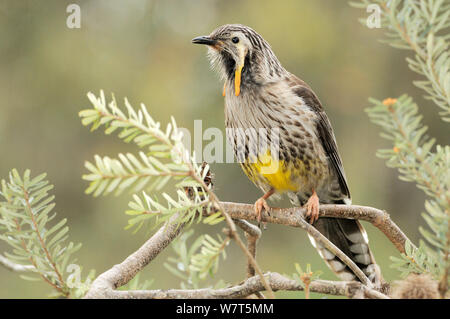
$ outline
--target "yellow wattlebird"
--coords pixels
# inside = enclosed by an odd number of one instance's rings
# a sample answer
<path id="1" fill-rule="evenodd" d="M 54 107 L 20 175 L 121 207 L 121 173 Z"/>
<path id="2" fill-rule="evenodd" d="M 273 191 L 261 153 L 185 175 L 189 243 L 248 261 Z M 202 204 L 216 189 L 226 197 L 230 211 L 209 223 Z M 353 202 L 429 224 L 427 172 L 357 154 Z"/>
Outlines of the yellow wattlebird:
<path id="1" fill-rule="evenodd" d="M 306 83 L 286 70 L 281 64 L 266 41 L 255 30 L 243 25 L 231 24 L 219 27 L 208 36 L 201 36 L 193 39 L 192 43 L 207 45 L 210 59 L 225 81 L 223 94 L 225 98 L 225 118 L 228 138 L 245 173 L 252 182 L 264 191 L 264 195 L 255 202 L 255 211 L 260 221 L 262 209 L 270 209 L 266 202 L 269 197 L 286 193 L 294 206 L 305 205 L 311 223 L 325 236 L 355 262 L 374 284 L 379 285 L 381 281 L 381 274 L 368 245 L 367 233 L 357 220 L 319 217 L 319 203 L 338 204 L 351 204 L 350 194 L 331 124 L 317 96 Z M 332 253 L 310 237 L 311 241 L 327 264 L 342 280 L 358 280 L 351 269 Z M 264 129 L 271 131 L 278 129 L 278 138 L 271 135 L 265 138 L 278 145 L 277 155 L 268 148 L 258 148 L 251 134 L 244 133 Z M 239 143 L 242 139 L 247 143 Z"/>

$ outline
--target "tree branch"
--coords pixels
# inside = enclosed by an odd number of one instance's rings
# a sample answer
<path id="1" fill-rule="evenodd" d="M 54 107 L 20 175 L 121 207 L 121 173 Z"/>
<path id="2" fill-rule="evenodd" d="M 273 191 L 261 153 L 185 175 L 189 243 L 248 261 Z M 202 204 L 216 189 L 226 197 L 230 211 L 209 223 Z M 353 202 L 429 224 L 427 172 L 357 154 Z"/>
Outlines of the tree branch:
<path id="1" fill-rule="evenodd" d="M 176 214 L 162 227 L 141 247 L 121 263 L 100 275 L 93 283 L 85 298 L 243 298 L 267 289 L 267 285 L 273 290 L 303 290 L 302 286 L 294 280 L 289 279 L 276 273 L 266 273 L 261 281 L 259 275 L 250 277 L 242 283 L 232 287 L 221 289 L 176 290 L 122 291 L 114 290 L 128 282 L 160 253 L 180 232 L 185 224 L 176 225 L 172 223 L 177 218 Z M 327 217 L 360 219 L 370 222 L 384 233 L 397 248 L 400 252 L 404 252 L 404 244 L 408 239 L 398 227 L 385 212 L 371 207 L 352 205 L 320 205 L 320 216 Z M 354 282 L 339 282 L 316 280 L 311 283 L 310 291 L 314 292 L 354 297 L 377 298 L 388 298 L 387 296 L 371 288 L 370 284 Z M 323 240 L 323 236 L 312 226 L 307 223 L 303 218 L 305 211 L 301 206 L 296 208 L 272 208 L 269 213 L 263 211 L 262 218 L 263 222 L 299 227 L 304 229 L 314 236 L 321 235 L 315 239 Z M 252 236 L 258 238 L 261 230 L 244 220 L 257 220 L 252 205 L 237 203 L 221 202 L 221 205 L 239 227 Z M 348 257 L 339 255 L 340 250 L 332 251 L 345 262 Z M 325 247 L 329 247 L 325 241 Z"/>
<path id="2" fill-rule="evenodd" d="M 242 219 L 235 219 L 235 224 L 241 228 L 245 232 L 245 236 L 247 241 L 247 248 L 251 255 L 256 261 L 256 255 L 257 243 L 262 234 L 260 228 Z M 247 259 L 247 279 L 255 275 L 255 270 L 250 259 Z M 260 292 L 256 292 L 255 295 L 258 298 L 263 299 L 266 297 Z"/>
<path id="3" fill-rule="evenodd" d="M 258 240 L 261 236 L 261 230 L 256 226 L 242 219 L 234 219 L 235 224 L 241 228 L 245 232 L 245 236 L 247 241 L 247 248 L 249 252 L 250 252 L 254 259 L 256 259 L 256 245 Z M 251 277 L 255 275 L 255 270 L 250 260 L 248 258 L 247 265 L 247 278 Z"/>
<path id="4" fill-rule="evenodd" d="M 223 299 L 244 298 L 256 293 L 263 291 L 266 289 L 258 276 L 254 276 L 234 286 L 218 289 L 212 289 L 208 288 L 196 289 L 143 290 L 125 291 L 113 291 L 109 294 L 109 298 L 127 299 L 131 299 L 135 298 L 140 299 Z M 311 282 L 309 289 L 313 292 L 325 294 L 346 296 L 351 298 L 389 299 L 389 297 L 358 282 L 331 281 L 323 280 L 316 280 Z M 273 291 L 303 291 L 304 289 L 300 283 L 295 280 L 288 278 L 277 273 L 267 273 L 263 276 Z"/>
<path id="5" fill-rule="evenodd" d="M 345 218 L 363 220 L 369 222 L 383 232 L 386 236 L 394 245 L 400 253 L 405 253 L 405 242 L 410 240 L 391 219 L 389 215 L 384 211 L 372 207 L 355 205 L 332 205 L 322 204 L 320 207 L 319 217 Z M 265 222 L 303 228 L 305 209 L 301 207 L 295 207 L 291 208 L 272 208 L 268 213 L 264 211 L 262 215 L 262 221 Z M 253 209 L 253 205 L 249 204 L 226 202 L 222 202 L 222 204 L 232 218 L 241 219 L 252 220 L 256 221 L 256 217 Z"/>
<path id="6" fill-rule="evenodd" d="M 170 220 L 166 223 L 149 239 L 135 252 L 129 256 L 121 263 L 114 266 L 110 269 L 97 277 L 92 284 L 88 292 L 83 298 L 117 298 L 117 292 L 115 289 L 124 285 L 129 282 L 132 278 L 148 264 L 177 237 L 185 225 L 186 224 L 181 224 L 177 225 L 174 221 L 178 216 L 178 214 L 174 214 Z"/>

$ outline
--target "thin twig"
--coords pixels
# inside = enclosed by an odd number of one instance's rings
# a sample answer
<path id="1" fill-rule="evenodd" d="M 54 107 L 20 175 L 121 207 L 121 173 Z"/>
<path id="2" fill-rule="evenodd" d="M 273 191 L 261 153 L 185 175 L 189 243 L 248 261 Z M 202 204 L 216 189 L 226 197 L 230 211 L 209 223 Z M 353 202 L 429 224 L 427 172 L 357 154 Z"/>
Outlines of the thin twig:
<path id="1" fill-rule="evenodd" d="M 214 205 L 216 209 L 220 211 L 225 220 L 228 225 L 232 237 L 247 257 L 252 266 L 261 278 L 261 280 L 265 287 L 267 291 L 270 298 L 274 299 L 275 297 L 272 290 L 270 286 L 266 281 L 264 277 L 261 269 L 257 263 L 255 259 L 244 244 L 236 230 L 236 226 L 233 220 L 224 208 L 216 195 L 197 174 L 193 174 L 192 178 L 196 180 L 208 194 L 211 201 Z"/>
<path id="2" fill-rule="evenodd" d="M 60 292 L 62 294 L 68 297 L 68 293 L 63 291 L 63 289 L 58 285 L 52 282 L 44 273 L 40 272 L 39 271 L 39 276 L 56 290 Z M 37 270 L 38 268 L 36 262 L 33 257 L 31 252 L 27 246 L 24 239 L 23 238 L 19 241 L 23 249 L 29 254 L 28 258 L 30 262 L 32 267 L 33 267 Z M 15 224 L 16 228 L 19 232 L 21 231 L 21 227 L 17 219 L 14 219 Z"/>
<path id="3" fill-rule="evenodd" d="M 36 269 L 34 266 L 30 265 L 23 265 L 12 262 L 8 259 L 2 255 L 0 255 L 0 265 L 11 271 L 16 272 L 32 272 L 36 270 Z"/>
<path id="4" fill-rule="evenodd" d="M 34 227 L 33 228 L 36 233 L 37 237 L 45 255 L 48 261 L 52 267 L 58 279 L 61 286 L 65 286 L 66 285 L 63 278 L 47 248 L 46 244 L 43 239 L 40 232 L 36 221 L 34 216 L 29 197 L 28 191 L 24 188 L 22 188 L 23 193 L 26 206 L 25 210 L 29 215 Z"/>
<path id="5" fill-rule="evenodd" d="M 257 243 L 262 234 L 260 228 L 242 219 L 234 219 L 235 224 L 241 228 L 245 232 L 245 236 L 247 241 L 247 249 L 256 261 L 256 253 Z M 250 260 L 247 258 L 247 278 L 253 277 L 255 274 L 255 270 Z M 256 292 L 255 294 L 259 299 L 263 299 L 266 297 L 260 292 Z"/>
<path id="6" fill-rule="evenodd" d="M 298 221 L 298 226 L 305 230 L 309 235 L 313 237 L 315 241 L 321 244 L 328 250 L 340 259 L 343 263 L 347 265 L 358 278 L 361 282 L 367 286 L 371 287 L 373 286 L 371 282 L 358 266 L 345 254 L 336 246 L 322 234 L 314 227 L 306 221 L 302 217 Z"/>
<path id="7" fill-rule="evenodd" d="M 261 229 L 253 224 L 252 224 L 247 221 L 243 219 L 234 219 L 235 224 L 240 227 L 243 231 L 253 237 L 260 238 L 262 234 Z"/>

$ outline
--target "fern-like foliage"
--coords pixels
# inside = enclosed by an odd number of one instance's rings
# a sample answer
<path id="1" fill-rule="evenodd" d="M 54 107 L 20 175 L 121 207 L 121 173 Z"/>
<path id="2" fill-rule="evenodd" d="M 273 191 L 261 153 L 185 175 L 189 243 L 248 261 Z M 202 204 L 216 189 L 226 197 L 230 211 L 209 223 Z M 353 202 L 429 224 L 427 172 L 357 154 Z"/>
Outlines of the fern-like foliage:
<path id="1" fill-rule="evenodd" d="M 182 136 L 173 118 L 163 131 L 159 122 L 154 121 L 143 104 L 138 111 L 134 110 L 126 99 L 124 103 L 126 110 L 126 114 L 118 107 L 114 95 L 108 104 L 102 91 L 99 98 L 89 92 L 88 97 L 94 108 L 81 111 L 79 114 L 84 125 L 91 125 L 92 130 L 104 126 L 106 135 L 118 131 L 118 137 L 127 142 L 134 142 L 140 150 L 137 156 L 130 153 L 120 154 L 115 158 L 103 157 L 96 155 L 93 163 L 87 161 L 85 166 L 89 172 L 82 177 L 91 183 L 85 192 L 94 196 L 113 194 L 118 195 L 127 190 L 133 194 L 126 214 L 131 216 L 126 227 L 138 231 L 147 221 L 153 221 L 154 227 L 170 220 L 178 225 L 202 222 L 209 225 L 214 225 L 224 220 L 221 212 L 213 212 L 214 203 L 209 196 L 212 189 L 211 173 L 207 164 L 198 165 L 194 159 L 196 154 L 189 154 L 182 143 Z M 189 232 L 181 235 L 172 245 L 178 257 L 170 257 L 164 266 L 172 273 L 183 280 L 181 284 L 183 288 L 199 288 L 199 282 L 205 278 L 207 273 L 214 274 L 217 270 L 220 256 L 225 254 L 224 249 L 230 238 L 223 240 L 221 244 L 207 235 L 199 237 L 188 250 L 186 242 L 193 232 Z M 169 181 L 173 181 L 175 186 L 175 197 L 163 192 L 159 195 L 164 201 L 159 201 L 155 192 L 159 192 Z M 204 213 L 210 216 L 204 217 Z"/>
<path id="2" fill-rule="evenodd" d="M 422 124 L 422 116 L 418 114 L 418 107 L 409 96 L 404 95 L 396 99 L 388 99 L 381 101 L 371 98 L 372 107 L 368 108 L 367 112 L 371 120 L 383 129 L 381 136 L 389 140 L 393 146 L 387 149 L 382 149 L 377 152 L 378 157 L 385 159 L 388 166 L 399 169 L 400 174 L 399 179 L 409 182 L 413 182 L 430 197 L 425 203 L 426 212 L 423 216 L 428 225 L 430 230 L 422 228 L 419 230 L 429 245 L 422 242 L 417 249 L 408 242 L 405 247 L 406 253 L 401 258 L 393 257 L 394 267 L 401 271 L 403 276 L 411 272 L 426 272 L 432 274 L 437 280 L 446 276 L 448 266 L 450 211 L 450 146 L 435 146 L 435 140 L 426 135 L 427 127 Z"/>
<path id="3" fill-rule="evenodd" d="M 441 296 L 445 296 L 449 287 L 450 269 L 450 146 L 435 145 L 435 140 L 426 135 L 427 127 L 422 124 L 422 117 L 418 112 L 418 107 L 409 96 L 404 95 L 397 99 L 388 98 L 383 101 L 369 99 L 372 105 L 367 111 L 371 120 L 383 129 L 381 136 L 389 140 L 392 144 L 391 148 L 379 150 L 376 155 L 386 160 L 388 166 L 398 169 L 402 180 L 414 183 L 429 196 L 425 204 L 426 213 L 422 214 L 430 229 L 419 228 L 426 242 L 421 241 L 418 248 L 408 242 L 405 246 L 405 253 L 399 258 L 393 257 L 393 266 L 405 275 L 411 272 L 429 273 L 440 281 L 439 288 Z M 450 57 L 449 52 L 450 2 L 446 0 L 362 0 L 351 3 L 354 7 L 367 8 L 369 4 L 379 6 L 382 26 L 387 32 L 385 42 L 396 48 L 412 51 L 414 55 L 406 59 L 411 70 L 423 76 L 423 80 L 412 82 L 426 92 L 425 97 L 433 101 L 440 109 L 439 114 L 443 121 L 450 122 Z"/>
<path id="4" fill-rule="evenodd" d="M 191 271 L 198 272 L 200 279 L 205 279 L 208 275 L 213 276 L 218 270 L 221 255 L 224 260 L 226 257 L 226 251 L 225 249 L 229 243 L 229 241 L 232 239 L 228 236 L 224 238 L 217 234 L 218 240 L 215 239 L 209 235 L 205 234 L 202 241 L 202 246 L 199 253 L 192 256 L 191 261 L 190 267 Z"/>
<path id="5" fill-rule="evenodd" d="M 396 48 L 408 50 L 414 53 L 413 57 L 408 57 L 407 61 L 411 70 L 423 76 L 422 80 L 412 82 L 426 92 L 426 98 L 430 99 L 441 109 L 440 116 L 445 121 L 450 122 L 450 66 L 449 43 L 450 34 L 448 33 L 450 25 L 450 2 L 445 0 L 361 0 L 350 4 L 356 7 L 365 9 L 370 4 L 377 4 L 381 11 L 381 25 L 383 29 L 387 30 L 385 42 Z M 366 19 L 361 19 L 361 23 L 366 23 Z"/>
<path id="6" fill-rule="evenodd" d="M 68 229 L 66 218 L 59 221 L 55 220 L 56 215 L 53 211 L 54 205 L 54 196 L 47 193 L 54 187 L 45 180 L 45 173 L 31 179 L 30 171 L 26 170 L 22 176 L 15 169 L 10 172 L 8 180 L 1 180 L 0 203 L 0 239 L 7 243 L 13 251 L 4 253 L 7 259 L 16 264 L 32 266 L 27 274 L 20 275 L 23 279 L 32 280 L 43 280 L 52 286 L 55 290 L 55 295 L 78 297 L 88 288 L 92 275 L 85 281 L 81 281 L 81 267 L 75 264 L 76 260 L 72 255 L 82 246 L 68 241 Z"/>
<path id="7" fill-rule="evenodd" d="M 415 182 L 419 188 L 423 190 L 426 194 L 440 202 L 440 204 L 446 206 L 449 202 L 448 185 L 450 176 L 449 165 L 449 146 L 437 146 L 435 151 L 432 149 L 436 140 L 426 135 L 427 127 L 421 123 L 422 116 L 418 114 L 418 107 L 409 96 L 404 95 L 396 99 L 388 99 L 381 101 L 374 99 L 369 99 L 373 106 L 366 110 L 372 122 L 380 126 L 383 130 L 381 136 L 391 141 L 393 148 L 379 150 L 376 155 L 386 160 L 389 167 L 397 168 L 401 174 L 400 179 L 410 182 Z"/>
<path id="8" fill-rule="evenodd" d="M 198 236 L 195 240 L 188 244 L 189 239 L 193 236 L 195 230 L 190 229 L 178 237 L 172 244 L 172 248 L 175 253 L 175 257 L 169 257 L 164 265 L 170 273 L 182 280 L 180 284 L 182 289 L 197 289 L 201 288 L 201 284 L 208 276 L 201 276 L 202 272 L 191 266 L 193 259 L 199 260 L 198 256 L 205 240 L 205 236 L 203 235 Z M 212 286 L 217 289 L 227 286 L 223 280 L 220 280 Z M 214 273 L 213 271 L 207 270 L 208 273 Z M 209 255 L 204 258 L 209 259 Z"/>
<path id="9" fill-rule="evenodd" d="M 141 150 L 137 156 L 130 153 L 126 154 L 119 154 L 117 159 L 95 155 L 95 163 L 86 162 L 85 166 L 89 172 L 82 177 L 91 183 L 85 192 L 95 196 L 111 194 L 117 195 L 127 190 L 134 194 L 127 213 L 132 216 L 129 221 L 127 228 L 134 227 L 136 231 L 143 226 L 146 221 L 155 220 L 155 225 L 168 219 L 178 212 L 177 223 L 193 222 L 197 217 L 201 220 L 203 208 L 209 212 L 212 206 L 208 194 L 209 186 L 203 183 L 205 176 L 210 169 L 198 165 L 194 160 L 194 154 L 189 154 L 182 142 L 182 133 L 178 129 L 174 119 L 162 131 L 160 122 L 155 122 L 143 104 L 136 112 L 125 98 L 124 104 L 127 111 L 126 114 L 119 108 L 113 95 L 111 101 L 107 103 L 102 90 L 98 98 L 93 94 L 89 92 L 88 97 L 94 108 L 81 111 L 79 114 L 84 125 L 91 125 L 91 130 L 104 126 L 106 135 L 118 131 L 118 137 L 127 142 L 134 142 Z M 166 193 L 161 194 L 166 204 L 160 203 L 155 195 L 150 196 L 148 192 L 161 190 L 171 180 L 176 181 L 176 199 Z M 194 190 L 194 196 L 186 196 L 186 186 Z M 217 218 L 210 222 L 217 222 L 221 220 Z"/>
<path id="10" fill-rule="evenodd" d="M 439 254 L 421 240 L 419 247 L 415 247 L 409 242 L 405 242 L 405 253 L 401 254 L 400 258 L 395 256 L 391 256 L 392 263 L 391 267 L 401 272 L 400 276 L 403 278 L 407 277 L 411 273 L 426 273 L 432 275 L 434 279 L 439 279 L 445 271 L 444 262 L 439 261 L 440 257 Z"/>
<path id="11" fill-rule="evenodd" d="M 132 216 L 128 221 L 127 229 L 138 225 L 136 229 L 137 230 L 143 225 L 143 221 L 151 218 L 155 218 L 155 226 L 168 220 L 174 213 L 181 213 L 181 217 L 177 221 L 178 224 L 184 223 L 191 224 L 197 219 L 197 223 L 201 221 L 203 215 L 198 213 L 204 208 L 210 209 L 212 204 L 207 200 L 201 200 L 201 196 L 195 189 L 195 196 L 193 200 L 187 196 L 186 192 L 178 188 L 177 193 L 177 200 L 176 200 L 166 193 L 162 193 L 162 197 L 166 198 L 166 206 L 153 199 L 143 191 L 142 200 L 137 194 L 133 195 L 134 200 L 129 203 L 129 209 L 125 213 Z M 220 211 L 206 218 L 203 220 L 212 225 L 223 220 Z"/>
<path id="12" fill-rule="evenodd" d="M 82 177 L 86 180 L 91 181 L 90 187 L 85 190 L 87 194 L 92 194 L 96 197 L 100 195 L 106 195 L 113 192 L 119 196 L 124 190 L 129 189 L 134 193 L 141 191 L 143 189 L 150 189 L 159 190 L 163 188 L 171 178 L 179 178 L 186 177 L 190 171 L 186 171 L 184 166 L 175 166 L 171 171 L 158 160 L 154 157 L 148 156 L 143 152 L 139 152 L 139 158 L 130 153 L 118 155 L 118 159 L 113 159 L 106 157 L 95 156 L 95 165 L 87 161 L 85 165 L 90 172 Z"/>
<path id="13" fill-rule="evenodd" d="M 201 246 L 203 239 L 203 235 L 198 236 L 188 247 L 188 241 L 194 233 L 194 229 L 190 229 L 179 236 L 177 239 L 173 241 L 171 246 L 174 252 L 176 257 L 169 257 L 164 264 L 164 267 L 175 276 L 182 280 L 180 284 L 182 289 L 196 289 L 200 288 L 200 280 L 198 272 L 193 271 L 189 268 L 191 259 Z"/>

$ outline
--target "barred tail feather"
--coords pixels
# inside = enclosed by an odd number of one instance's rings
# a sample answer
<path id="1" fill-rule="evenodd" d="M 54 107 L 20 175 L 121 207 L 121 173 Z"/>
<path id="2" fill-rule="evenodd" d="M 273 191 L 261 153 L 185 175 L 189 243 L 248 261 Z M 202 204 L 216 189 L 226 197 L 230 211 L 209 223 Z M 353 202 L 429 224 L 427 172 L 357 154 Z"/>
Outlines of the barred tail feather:
<path id="1" fill-rule="evenodd" d="M 379 267 L 376 263 L 368 245 L 368 238 L 365 230 L 358 221 L 350 219 L 345 219 L 321 217 L 312 225 L 318 230 L 343 252 L 354 261 L 356 265 L 360 268 L 375 285 L 379 287 L 382 283 L 382 279 Z M 348 266 L 344 264 L 341 260 L 311 237 L 309 237 L 313 245 L 332 271 L 342 280 L 349 281 L 358 279 Z"/>

